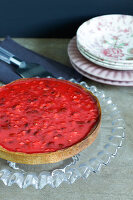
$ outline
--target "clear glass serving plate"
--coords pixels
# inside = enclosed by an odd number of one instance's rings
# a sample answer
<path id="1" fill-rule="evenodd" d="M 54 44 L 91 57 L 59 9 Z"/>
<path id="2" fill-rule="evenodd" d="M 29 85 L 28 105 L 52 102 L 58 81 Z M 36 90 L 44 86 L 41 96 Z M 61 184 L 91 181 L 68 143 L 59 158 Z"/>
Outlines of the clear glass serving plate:
<path id="1" fill-rule="evenodd" d="M 89 86 L 84 82 L 80 82 L 79 84 L 92 92 L 99 99 L 102 111 L 102 122 L 100 132 L 93 144 L 79 154 L 73 157 L 60 162 L 54 164 L 32 165 L 19 164 L 6 161 L 7 160 L 0 159 L 0 179 L 5 185 L 10 186 L 16 184 L 21 188 L 26 188 L 31 185 L 35 187 L 35 189 L 41 189 L 48 185 L 54 188 L 59 186 L 62 182 L 66 182 L 70 184 L 74 183 L 77 179 L 82 178 L 87 178 L 91 173 L 95 173 L 100 172 L 101 168 L 106 165 L 110 163 L 111 159 L 115 157 L 119 149 L 122 145 L 124 137 L 125 131 L 125 125 L 124 121 L 121 116 L 119 109 L 117 107 L 112 101 L 110 97 L 106 97 L 103 91 L 99 91 L 95 86 Z M 78 83 L 74 79 L 70 79 L 71 82 Z"/>

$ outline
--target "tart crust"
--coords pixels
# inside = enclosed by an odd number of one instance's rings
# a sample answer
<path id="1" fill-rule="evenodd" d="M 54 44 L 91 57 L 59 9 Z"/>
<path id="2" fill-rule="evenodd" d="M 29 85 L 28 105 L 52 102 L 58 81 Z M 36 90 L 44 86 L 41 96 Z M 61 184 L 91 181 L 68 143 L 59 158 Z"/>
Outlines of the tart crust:
<path id="1" fill-rule="evenodd" d="M 98 107 L 99 115 L 98 119 L 94 127 L 93 128 L 83 140 L 71 146 L 70 147 L 55 151 L 55 152 L 36 153 L 30 153 L 16 152 L 10 151 L 4 148 L 0 145 L 0 158 L 2 158 L 9 161 L 17 163 L 34 165 L 39 164 L 55 163 L 66 159 L 71 157 L 79 153 L 93 143 L 97 136 L 99 132 L 101 123 L 101 109 L 99 101 L 92 93 L 83 87 L 77 84 L 76 84 L 79 87 L 83 89 L 87 92 L 91 94 L 96 101 L 97 107 Z M 25 79 L 20 79 L 15 81 L 17 81 L 17 82 Z M 75 85 L 75 83 L 71 83 L 73 84 Z M 3 87 L 2 85 L 1 87 Z"/>

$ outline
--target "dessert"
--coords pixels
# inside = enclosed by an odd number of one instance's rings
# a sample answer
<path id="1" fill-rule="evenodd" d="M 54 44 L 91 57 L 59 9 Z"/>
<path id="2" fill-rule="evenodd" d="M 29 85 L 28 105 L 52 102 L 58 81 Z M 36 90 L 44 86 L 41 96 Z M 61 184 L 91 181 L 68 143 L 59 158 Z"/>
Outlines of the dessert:
<path id="1" fill-rule="evenodd" d="M 30 78 L 28 79 L 20 79 L 4 86 L 0 87 L 0 157 L 7 160 L 19 163 L 30 164 L 36 164 L 53 163 L 71 157 L 84 149 L 94 141 L 100 129 L 101 113 L 100 105 L 98 99 L 90 92 L 79 85 L 68 81 L 51 78 Z"/>

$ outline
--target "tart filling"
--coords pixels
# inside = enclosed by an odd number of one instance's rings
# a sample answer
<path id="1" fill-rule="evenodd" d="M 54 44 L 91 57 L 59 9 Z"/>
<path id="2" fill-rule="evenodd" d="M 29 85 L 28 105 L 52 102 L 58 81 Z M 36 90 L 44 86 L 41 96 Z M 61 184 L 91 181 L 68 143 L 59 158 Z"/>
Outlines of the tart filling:
<path id="1" fill-rule="evenodd" d="M 29 79 L 22 79 L 18 81 L 13 82 L 0 88 L 0 146 L 9 151 L 16 152 L 20 152 L 28 154 L 39 153 L 56 152 L 56 151 L 68 148 L 81 141 L 93 130 L 98 122 L 100 117 L 100 113 L 99 106 L 96 99 L 91 93 L 81 87 L 68 81 L 51 78 L 31 78 Z"/>

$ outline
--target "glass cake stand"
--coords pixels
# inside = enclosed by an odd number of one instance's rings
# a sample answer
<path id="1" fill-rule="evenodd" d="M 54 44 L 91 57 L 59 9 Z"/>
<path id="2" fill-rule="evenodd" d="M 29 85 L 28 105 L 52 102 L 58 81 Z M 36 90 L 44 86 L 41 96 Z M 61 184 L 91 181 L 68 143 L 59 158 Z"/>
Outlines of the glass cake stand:
<path id="1" fill-rule="evenodd" d="M 59 162 L 54 164 L 32 165 L 21 164 L 15 163 L 0 159 L 0 179 L 5 185 L 10 186 L 16 184 L 21 188 L 26 188 L 31 185 L 37 189 L 41 189 L 48 185 L 54 188 L 59 186 L 62 182 L 66 182 L 70 184 L 74 183 L 77 179 L 82 178 L 86 178 L 92 173 L 96 173 L 100 171 L 102 167 L 110 163 L 111 159 L 115 157 L 117 153 L 119 148 L 121 147 L 123 142 L 125 129 L 125 125 L 124 121 L 121 116 L 119 109 L 117 107 L 112 101 L 110 97 L 106 97 L 103 91 L 99 91 L 95 86 L 88 86 L 86 82 L 81 82 L 77 84 L 79 84 L 92 92 L 96 96 L 97 96 L 100 102 L 102 113 L 102 121 L 100 131 L 96 139 L 93 144 L 79 154 L 73 157 Z M 78 83 L 74 79 L 70 79 L 71 82 Z"/>

